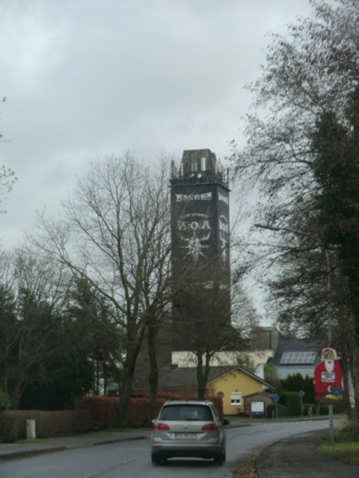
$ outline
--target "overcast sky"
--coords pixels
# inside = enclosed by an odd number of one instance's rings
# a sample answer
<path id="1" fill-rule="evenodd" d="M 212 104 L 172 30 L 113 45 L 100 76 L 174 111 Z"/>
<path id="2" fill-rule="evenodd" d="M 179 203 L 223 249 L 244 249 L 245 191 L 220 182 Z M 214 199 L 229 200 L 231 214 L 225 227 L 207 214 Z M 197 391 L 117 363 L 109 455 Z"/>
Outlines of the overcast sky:
<path id="1" fill-rule="evenodd" d="M 87 172 L 90 161 L 129 151 L 148 162 L 164 153 L 181 157 L 183 149 L 210 148 L 222 159 L 230 153 L 230 139 L 240 139 L 244 116 L 248 110 L 250 97 L 244 86 L 258 76 L 270 32 L 284 32 L 285 25 L 310 12 L 309 0 L 11 0 L 0 0 L 0 97 L 7 96 L 6 103 L 0 103 L 0 130 L 4 136 L 0 149 L 0 163 L 12 167 L 19 179 L 7 200 L 7 214 L 1 216 L 0 245 L 12 248 L 21 244 L 24 232 L 31 232 L 37 211 L 57 212 L 60 203 L 74 186 L 77 177 Z"/>

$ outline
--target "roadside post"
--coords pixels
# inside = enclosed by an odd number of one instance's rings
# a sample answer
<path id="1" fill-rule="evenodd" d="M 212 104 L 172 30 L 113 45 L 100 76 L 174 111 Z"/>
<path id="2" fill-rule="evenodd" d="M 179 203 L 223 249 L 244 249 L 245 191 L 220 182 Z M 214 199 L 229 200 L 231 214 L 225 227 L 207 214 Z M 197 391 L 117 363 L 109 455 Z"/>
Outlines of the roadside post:
<path id="1" fill-rule="evenodd" d="M 275 393 L 272 393 L 271 396 L 275 404 L 276 418 L 278 418 L 278 403 L 280 399 L 280 398 L 279 394 Z"/>
<path id="2" fill-rule="evenodd" d="M 300 398 L 300 406 L 301 416 L 305 415 L 304 414 L 303 399 L 303 398 L 305 395 L 305 391 L 301 390 L 298 393 L 298 394 Z"/>
<path id="3" fill-rule="evenodd" d="M 26 422 L 26 439 L 30 440 L 31 439 L 35 439 L 36 437 L 36 423 L 34 419 L 27 419 Z"/>
<path id="4" fill-rule="evenodd" d="M 333 408 L 334 408 L 332 403 L 330 403 L 329 406 L 329 430 L 330 440 L 331 444 L 334 444 L 334 426 L 333 422 L 334 422 L 333 418 L 334 412 Z"/>

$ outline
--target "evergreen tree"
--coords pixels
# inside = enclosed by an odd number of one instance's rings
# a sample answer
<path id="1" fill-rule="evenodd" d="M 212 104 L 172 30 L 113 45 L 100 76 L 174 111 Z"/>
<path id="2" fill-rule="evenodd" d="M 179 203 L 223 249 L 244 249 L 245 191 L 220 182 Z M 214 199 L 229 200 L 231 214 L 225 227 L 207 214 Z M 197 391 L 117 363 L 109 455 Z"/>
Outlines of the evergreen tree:
<path id="1" fill-rule="evenodd" d="M 15 358 L 15 348 L 17 340 L 17 331 L 18 333 L 15 309 L 15 299 L 11 290 L 4 285 L 0 285 L 0 390 L 7 394 L 9 393 L 9 381 L 11 377 L 10 371 L 13 365 Z"/>
<path id="2" fill-rule="evenodd" d="M 75 281 L 75 287 L 72 291 L 68 311 L 69 316 L 72 321 L 72 327 L 78 332 L 74 334 L 82 344 L 84 349 L 86 349 L 88 358 L 93 365 L 95 374 L 94 387 L 95 394 L 100 392 L 102 382 L 105 392 L 110 383 L 115 381 L 119 382 L 120 371 L 118 368 L 121 337 L 120 331 L 113 320 L 110 307 L 105 302 L 104 298 L 100 296 L 85 278 L 78 277 Z"/>
<path id="3" fill-rule="evenodd" d="M 313 148 L 316 155 L 313 167 L 315 176 L 320 186 L 320 191 L 317 198 L 320 222 L 323 229 L 324 241 L 327 248 L 336 248 L 342 273 L 347 280 L 350 304 L 355 322 L 355 333 L 357 342 L 359 346 L 359 148 L 358 144 L 359 134 L 358 108 L 359 104 L 359 92 L 358 89 L 352 97 L 352 102 L 346 111 L 345 125 L 340 124 L 334 112 L 324 113 L 317 122 L 317 128 L 313 136 Z"/>

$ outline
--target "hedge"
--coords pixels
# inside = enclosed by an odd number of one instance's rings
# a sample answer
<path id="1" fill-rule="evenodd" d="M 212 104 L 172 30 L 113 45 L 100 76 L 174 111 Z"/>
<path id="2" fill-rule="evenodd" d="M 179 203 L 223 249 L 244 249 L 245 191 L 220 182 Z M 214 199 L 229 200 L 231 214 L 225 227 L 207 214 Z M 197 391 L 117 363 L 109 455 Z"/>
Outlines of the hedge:
<path id="1" fill-rule="evenodd" d="M 40 411 L 8 410 L 0 412 L 0 441 L 12 442 L 26 437 L 26 419 L 33 419 L 36 423 L 36 437 L 43 438 L 115 428 L 119 426 L 119 409 L 120 397 L 84 396 L 76 405 L 76 410 L 52 411 Z M 151 427 L 150 401 L 148 396 L 131 398 L 128 427 Z M 180 395 L 170 394 L 159 394 L 157 401 L 158 411 L 166 400 L 172 399 L 184 399 Z M 221 397 L 208 397 L 215 405 L 221 418 L 223 418 L 223 406 Z"/>
<path id="2" fill-rule="evenodd" d="M 300 415 L 301 411 L 301 403 L 300 398 L 297 392 L 286 391 L 281 394 L 281 403 L 287 407 L 289 416 L 295 416 Z"/>
<path id="3" fill-rule="evenodd" d="M 118 415 L 120 399 L 119 397 L 87 396 L 78 401 L 77 408 L 88 410 L 92 419 L 91 428 L 97 430 L 109 428 L 113 428 L 119 426 L 119 415 Z M 141 397 L 132 398 L 130 404 L 130 413 L 128 419 L 128 426 L 137 428 L 140 427 L 150 427 L 152 418 L 151 416 L 150 403 L 148 395 Z M 158 411 L 166 400 L 184 399 L 182 396 L 174 394 L 159 394 L 157 398 L 157 409 Z M 223 403 L 221 397 L 207 397 L 214 403 L 221 418 L 223 418 Z"/>
<path id="4" fill-rule="evenodd" d="M 31 419 L 35 420 L 36 426 L 36 437 L 43 438 L 54 437 L 69 434 L 83 433 L 91 430 L 90 423 L 91 423 L 88 411 L 76 409 L 78 410 L 47 411 L 25 410 L 8 410 L 0 412 L 0 441 L 5 442 L 12 442 L 17 440 L 26 438 L 26 420 Z"/>

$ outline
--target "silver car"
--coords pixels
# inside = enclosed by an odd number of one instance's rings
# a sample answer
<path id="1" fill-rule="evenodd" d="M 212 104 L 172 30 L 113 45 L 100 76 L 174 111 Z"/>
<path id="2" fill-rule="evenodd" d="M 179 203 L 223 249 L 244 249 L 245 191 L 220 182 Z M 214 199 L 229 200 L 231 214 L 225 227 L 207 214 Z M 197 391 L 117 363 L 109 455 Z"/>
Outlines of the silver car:
<path id="1" fill-rule="evenodd" d="M 165 462 L 167 458 L 176 457 L 197 457 L 213 459 L 215 463 L 222 465 L 225 460 L 225 433 L 223 427 L 223 422 L 220 418 L 215 407 L 211 401 L 184 401 L 167 401 L 162 407 L 157 418 L 153 423 L 153 428 L 151 436 L 151 449 L 152 463 L 157 465 Z"/>

